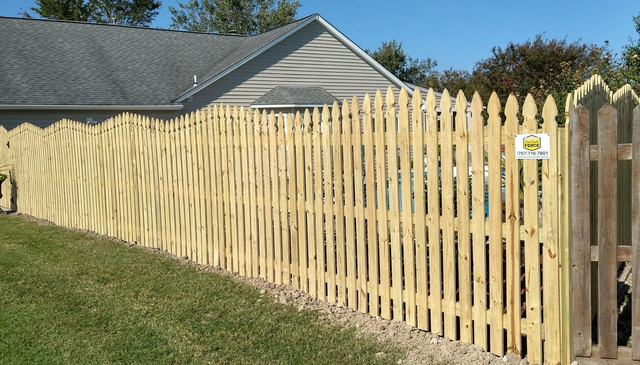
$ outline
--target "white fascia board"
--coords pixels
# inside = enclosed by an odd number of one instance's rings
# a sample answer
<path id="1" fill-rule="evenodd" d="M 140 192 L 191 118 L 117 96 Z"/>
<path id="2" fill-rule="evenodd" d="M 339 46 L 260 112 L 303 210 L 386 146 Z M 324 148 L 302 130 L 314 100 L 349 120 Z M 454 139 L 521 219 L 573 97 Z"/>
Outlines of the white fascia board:
<path id="1" fill-rule="evenodd" d="M 174 104 L 170 105 L 0 105 L 0 110 L 80 110 L 84 111 L 91 110 L 126 110 L 128 111 L 133 110 L 156 111 L 177 111 L 182 110 L 184 106 L 181 104 Z"/>
<path id="2" fill-rule="evenodd" d="M 217 75 L 196 86 L 176 99 L 173 103 L 180 103 L 212 84 L 253 59 L 279 43 L 291 35 L 312 22 L 318 20 L 319 16 L 315 16 L 308 19 L 289 31 L 242 59 Z"/>

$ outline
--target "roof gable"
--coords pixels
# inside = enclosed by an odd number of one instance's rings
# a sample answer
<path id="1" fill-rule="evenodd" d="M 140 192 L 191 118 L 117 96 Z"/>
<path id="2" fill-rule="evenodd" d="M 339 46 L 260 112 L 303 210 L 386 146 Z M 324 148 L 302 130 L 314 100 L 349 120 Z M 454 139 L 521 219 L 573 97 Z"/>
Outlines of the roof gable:
<path id="1" fill-rule="evenodd" d="M 202 83 L 187 91 L 175 100 L 181 102 L 209 86 L 218 80 L 265 52 L 296 32 L 314 22 L 319 24 L 349 49 L 356 54 L 372 67 L 389 80 L 391 84 L 399 88 L 408 86 L 388 71 L 368 54 L 318 14 L 314 14 L 308 17 L 292 23 L 285 27 L 276 29 L 281 33 L 277 37 L 273 37 L 272 31 L 250 37 L 255 39 L 257 44 L 263 44 L 253 52 L 238 60 L 216 74 L 212 71 L 209 78 Z M 413 89 L 408 89 L 409 94 L 413 95 Z M 265 42 L 267 35 L 272 39 Z"/>

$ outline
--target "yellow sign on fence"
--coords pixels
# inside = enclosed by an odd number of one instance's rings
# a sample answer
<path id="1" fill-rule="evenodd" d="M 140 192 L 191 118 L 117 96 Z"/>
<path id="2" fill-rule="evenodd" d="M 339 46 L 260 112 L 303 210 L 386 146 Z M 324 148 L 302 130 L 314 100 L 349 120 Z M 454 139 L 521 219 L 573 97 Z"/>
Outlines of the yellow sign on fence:
<path id="1" fill-rule="evenodd" d="M 550 159 L 550 138 L 549 134 L 516 134 L 515 139 L 515 159 Z"/>

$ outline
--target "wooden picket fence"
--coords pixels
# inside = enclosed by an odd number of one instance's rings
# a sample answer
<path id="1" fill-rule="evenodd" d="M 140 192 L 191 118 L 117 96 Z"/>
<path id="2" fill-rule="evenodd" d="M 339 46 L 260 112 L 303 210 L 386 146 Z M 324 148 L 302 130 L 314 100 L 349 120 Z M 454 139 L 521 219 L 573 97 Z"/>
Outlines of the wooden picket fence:
<path id="1" fill-rule="evenodd" d="M 631 348 L 624 346 L 618 348 L 618 286 L 617 275 L 620 262 L 632 262 L 632 280 L 634 284 L 640 282 L 640 199 L 636 192 L 632 198 L 632 241 L 621 241 L 618 236 L 617 201 L 617 189 L 613 188 L 618 182 L 618 160 L 640 160 L 640 107 L 634 110 L 634 130 L 632 143 L 618 143 L 618 124 L 617 109 L 607 104 L 598 111 L 598 143 L 594 145 L 589 144 L 589 111 L 581 105 L 571 112 L 571 181 L 581 182 L 570 187 L 572 215 L 571 227 L 573 276 L 580 279 L 572 283 L 572 294 L 575 350 L 577 356 L 586 358 L 621 359 L 630 364 L 634 360 L 640 360 L 640 343 L 634 340 Z M 589 185 L 590 161 L 596 161 L 598 166 L 597 184 L 599 191 L 596 201 L 590 202 Z M 640 305 L 634 303 L 632 310 L 632 338 L 640 339 Z M 592 260 L 598 264 L 594 283 L 598 305 L 594 308 L 590 305 L 592 296 Z M 590 224 L 590 204 L 598 206 L 598 218 L 595 227 Z M 632 177 L 634 181 L 640 180 L 640 165 L 633 164 Z M 591 231 L 597 231 L 598 244 L 591 246 Z M 596 317 L 596 339 L 592 335 L 592 319 Z"/>
<path id="2" fill-rule="evenodd" d="M 571 324 L 572 352 L 581 364 L 640 364 L 640 301 L 634 301 L 632 297 L 633 290 L 618 275 L 624 272 L 620 267 L 631 266 L 631 285 L 640 282 L 640 206 L 638 184 L 640 180 L 640 112 L 640 99 L 628 84 L 614 93 L 597 74 L 570 95 L 567 101 L 567 110 L 570 116 L 569 122 L 570 170 L 568 175 L 571 182 L 568 186 L 570 229 L 571 269 L 567 276 L 571 278 L 570 290 L 566 294 L 572 304 L 570 320 Z M 626 305 L 618 301 L 625 298 L 630 299 Z M 631 346 L 627 343 L 630 334 Z"/>
<path id="3" fill-rule="evenodd" d="M 411 100 L 404 89 L 396 101 L 390 88 L 384 99 L 381 92 L 359 104 L 357 100 L 287 116 L 224 105 L 215 106 L 166 122 L 128 113 L 94 126 L 63 120 L 43 130 L 26 123 L 8 132 L 0 128 L 0 139 L 9 140 L 15 185 L 13 202 L 18 211 L 70 227 L 89 230 L 171 252 L 198 262 L 300 289 L 317 298 L 375 316 L 399 321 L 457 340 L 473 343 L 500 356 L 510 351 L 527 357 L 530 363 L 558 364 L 568 356 L 567 325 L 561 313 L 569 304 L 562 302 L 560 270 L 568 248 L 561 246 L 564 195 L 565 131 L 558 128 L 556 102 L 549 96 L 541 113 L 543 122 L 539 128 L 535 103 L 530 95 L 521 107 L 512 95 L 503 108 L 495 93 L 485 106 L 477 93 L 469 105 L 463 93 L 457 94 L 454 116 L 450 96 L 445 90 L 438 106 L 431 90 L 424 100 L 417 89 Z M 515 160 L 515 136 L 520 133 L 549 133 L 551 141 L 550 160 Z"/>

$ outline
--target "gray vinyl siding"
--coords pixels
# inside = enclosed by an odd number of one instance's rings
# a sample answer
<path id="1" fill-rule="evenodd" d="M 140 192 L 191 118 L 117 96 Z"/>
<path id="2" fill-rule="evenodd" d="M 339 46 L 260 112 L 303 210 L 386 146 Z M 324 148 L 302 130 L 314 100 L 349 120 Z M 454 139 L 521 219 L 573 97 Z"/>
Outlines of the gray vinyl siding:
<path id="1" fill-rule="evenodd" d="M 185 111 L 190 111 L 211 103 L 225 103 L 247 107 L 255 100 L 276 86 L 320 86 L 340 100 L 346 99 L 350 100 L 356 95 L 361 103 L 364 95 L 368 93 L 373 97 L 378 89 L 385 94 L 388 87 L 392 85 L 391 81 L 375 69 L 363 59 L 316 22 L 312 22 L 307 26 L 222 78 L 195 95 L 192 102 L 185 104 Z M 400 90 L 393 86 L 396 95 Z"/>

